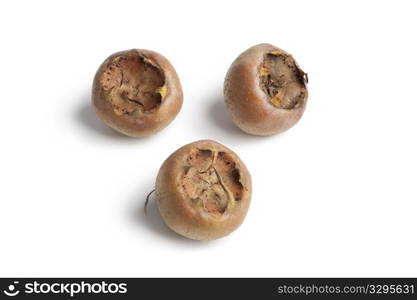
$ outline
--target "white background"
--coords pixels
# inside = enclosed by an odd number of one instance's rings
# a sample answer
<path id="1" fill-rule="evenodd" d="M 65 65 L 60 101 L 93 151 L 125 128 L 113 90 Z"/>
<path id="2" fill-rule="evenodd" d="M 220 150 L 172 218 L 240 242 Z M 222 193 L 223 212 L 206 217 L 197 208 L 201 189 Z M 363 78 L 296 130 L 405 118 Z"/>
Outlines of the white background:
<path id="1" fill-rule="evenodd" d="M 0 4 L 1 57 L 0 178 L 0 276 L 417 276 L 417 202 L 416 182 L 417 175 L 416 6 L 414 1 L 206 1 L 152 1 L 5 1 Z M 229 237 L 211 242 L 196 242 L 177 236 L 164 226 L 153 202 L 146 218 L 142 212 L 145 195 L 153 189 L 155 177 L 163 160 L 181 145 L 204 138 L 214 139 L 236 151 L 245 162 L 252 175 L 254 188 L 251 208 L 243 225 Z M 169 59 L 179 73 L 185 96 L 182 111 L 168 128 L 150 138 L 134 139 L 122 136 L 101 123 L 90 108 L 90 88 L 96 69 L 112 52 L 136 47 L 158 51 Z M 308 107 L 301 121 L 286 133 L 271 137 L 256 137 L 245 134 L 235 127 L 228 117 L 222 98 L 223 79 L 230 64 L 246 48 L 262 42 L 269 42 L 293 54 L 310 79 Z"/>

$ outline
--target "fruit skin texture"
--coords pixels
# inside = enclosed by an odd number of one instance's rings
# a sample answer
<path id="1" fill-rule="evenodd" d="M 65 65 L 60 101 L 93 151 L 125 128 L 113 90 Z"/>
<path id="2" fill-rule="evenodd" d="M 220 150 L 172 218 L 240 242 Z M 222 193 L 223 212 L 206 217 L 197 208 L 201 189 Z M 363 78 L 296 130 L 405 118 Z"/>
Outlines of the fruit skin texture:
<path id="1" fill-rule="evenodd" d="M 224 96 L 227 107 L 233 121 L 239 128 L 247 133 L 255 135 L 267 136 L 280 133 L 290 128 L 298 122 L 305 110 L 308 94 L 306 86 L 307 80 L 306 74 L 300 69 L 293 58 L 286 52 L 272 45 L 264 43 L 254 46 L 248 49 L 237 57 L 230 67 L 226 76 L 224 86 Z M 290 109 L 278 108 L 271 104 L 267 94 L 261 89 L 259 76 L 261 66 L 263 62 L 265 55 L 272 52 L 287 55 L 292 60 L 295 65 L 295 71 L 300 78 L 300 84 L 303 95 L 296 106 Z"/>
<path id="2" fill-rule="evenodd" d="M 151 135 L 163 129 L 174 119 L 181 109 L 183 101 L 183 93 L 179 78 L 174 68 L 166 58 L 157 52 L 143 49 L 133 49 L 114 53 L 105 60 L 98 69 L 94 78 L 92 90 L 92 104 L 98 117 L 106 124 L 112 128 L 130 137 L 142 137 Z M 135 116 L 124 114 L 120 115 L 115 112 L 114 108 L 108 100 L 108 92 L 103 88 L 102 77 L 104 72 L 120 57 L 140 57 L 144 58 L 153 66 L 159 70 L 164 77 L 165 83 L 166 93 L 162 98 L 160 105 L 152 110 Z"/>
<path id="3" fill-rule="evenodd" d="M 211 240 L 220 238 L 229 234 L 240 226 L 244 219 L 250 204 L 252 187 L 251 186 L 251 177 L 247 169 L 244 164 L 234 152 L 222 145 L 212 140 L 200 140 L 184 146 L 179 149 L 170 155 L 163 164 L 160 169 L 157 177 L 155 189 L 156 199 L 160 214 L 165 223 L 175 232 L 185 237 L 196 240 Z M 204 151 L 207 153 L 221 153 L 232 163 L 226 164 L 235 168 L 239 174 L 239 183 L 235 182 L 239 187 L 241 186 L 240 195 L 238 200 L 228 201 L 227 207 L 222 214 L 211 213 L 204 208 L 201 200 L 193 200 L 189 197 L 185 188 L 184 177 L 189 167 L 189 162 L 190 154 L 197 149 Z M 224 172 L 223 182 L 230 188 L 232 184 L 227 177 Z"/>

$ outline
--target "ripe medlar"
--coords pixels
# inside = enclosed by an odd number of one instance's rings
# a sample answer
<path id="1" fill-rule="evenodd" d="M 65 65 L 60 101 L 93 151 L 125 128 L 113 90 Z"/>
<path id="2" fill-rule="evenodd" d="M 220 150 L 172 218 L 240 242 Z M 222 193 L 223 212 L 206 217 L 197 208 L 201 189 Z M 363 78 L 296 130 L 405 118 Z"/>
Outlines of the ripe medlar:
<path id="1" fill-rule="evenodd" d="M 307 74 L 302 71 L 293 57 L 283 50 L 269 44 L 261 44 L 250 48 L 241 54 L 232 64 L 226 76 L 224 86 L 224 96 L 227 107 L 233 121 L 238 127 L 249 134 L 266 136 L 280 133 L 290 128 L 299 121 L 305 109 L 308 95 L 306 85 L 308 81 Z"/>
<path id="2" fill-rule="evenodd" d="M 148 136 L 164 128 L 176 117 L 182 106 L 183 96 L 181 85 L 176 71 L 167 59 L 160 54 L 149 50 L 134 49 L 115 53 L 106 59 L 99 68 L 94 78 L 92 94 L 92 103 L 99 118 L 110 127 L 126 135 L 133 137 Z"/>
<path id="3" fill-rule="evenodd" d="M 174 231 L 188 238 L 196 240 L 210 240 L 220 238 L 227 235 L 239 227 L 245 218 L 251 199 L 251 177 L 245 165 L 235 153 L 221 144 L 211 140 L 201 140 L 182 147 L 169 156 L 160 168 L 156 181 L 155 192 L 156 199 L 162 219 Z"/>

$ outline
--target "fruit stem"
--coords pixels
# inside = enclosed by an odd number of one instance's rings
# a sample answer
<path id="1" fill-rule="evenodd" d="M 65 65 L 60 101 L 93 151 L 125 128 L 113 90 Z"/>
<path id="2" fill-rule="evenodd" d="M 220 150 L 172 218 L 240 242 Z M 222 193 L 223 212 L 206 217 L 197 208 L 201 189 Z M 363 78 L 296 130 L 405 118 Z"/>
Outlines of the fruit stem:
<path id="1" fill-rule="evenodd" d="M 154 188 L 147 196 L 144 204 L 144 214 L 147 215 L 147 207 L 150 197 L 152 194 L 153 192 L 154 194 L 155 190 Z"/>

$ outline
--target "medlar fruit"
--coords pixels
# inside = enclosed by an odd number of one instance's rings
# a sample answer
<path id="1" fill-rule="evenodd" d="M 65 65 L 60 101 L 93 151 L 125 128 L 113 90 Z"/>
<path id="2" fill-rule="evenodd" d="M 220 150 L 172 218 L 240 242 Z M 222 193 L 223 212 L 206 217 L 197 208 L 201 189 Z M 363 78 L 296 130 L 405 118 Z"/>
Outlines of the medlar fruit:
<path id="1" fill-rule="evenodd" d="M 167 59 L 160 54 L 149 50 L 134 49 L 115 53 L 106 59 L 99 68 L 94 78 L 92 94 L 92 103 L 99 118 L 110 127 L 126 135 L 133 137 L 148 136 L 164 128 L 176 117 L 182 106 L 183 96 L 181 85 L 176 71 Z"/>
<path id="2" fill-rule="evenodd" d="M 302 71 L 293 57 L 283 50 L 269 44 L 261 44 L 250 48 L 241 54 L 233 63 L 228 71 L 224 85 L 224 96 L 227 107 L 233 121 L 238 127 L 249 134 L 266 136 L 280 133 L 290 128 L 299 121 L 305 109 L 308 95 L 306 85 L 308 81 L 307 74 Z"/>
<path id="3" fill-rule="evenodd" d="M 171 229 L 181 235 L 194 240 L 210 240 L 220 238 L 227 235 L 239 227 L 245 218 L 251 199 L 251 177 L 245 165 L 235 153 L 221 144 L 211 140 L 201 140 L 182 147 L 169 156 L 160 168 L 156 181 L 155 194 L 158 207 L 163 220 Z"/>

